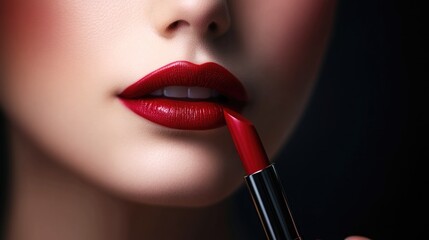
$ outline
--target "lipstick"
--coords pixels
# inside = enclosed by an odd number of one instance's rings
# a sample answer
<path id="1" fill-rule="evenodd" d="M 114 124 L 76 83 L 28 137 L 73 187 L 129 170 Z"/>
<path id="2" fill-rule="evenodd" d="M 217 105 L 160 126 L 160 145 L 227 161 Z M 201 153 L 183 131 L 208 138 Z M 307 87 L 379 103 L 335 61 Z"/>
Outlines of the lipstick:
<path id="1" fill-rule="evenodd" d="M 224 108 L 224 115 L 226 123 L 244 168 L 247 174 L 244 178 L 263 227 L 267 238 L 271 240 L 302 240 L 299 234 L 286 199 L 285 193 L 278 176 L 274 164 L 270 163 L 259 136 L 253 124 L 248 120 L 239 114 L 229 109 Z"/>

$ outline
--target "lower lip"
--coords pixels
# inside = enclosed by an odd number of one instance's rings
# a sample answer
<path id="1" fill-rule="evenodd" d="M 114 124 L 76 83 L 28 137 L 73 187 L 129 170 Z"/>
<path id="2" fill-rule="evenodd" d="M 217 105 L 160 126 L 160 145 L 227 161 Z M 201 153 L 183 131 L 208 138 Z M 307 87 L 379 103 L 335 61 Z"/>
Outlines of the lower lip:
<path id="1" fill-rule="evenodd" d="M 225 125 L 223 110 L 223 106 L 218 103 L 206 101 L 191 101 L 161 98 L 144 98 L 142 99 L 121 99 L 125 106 L 138 115 L 148 120 L 163 126 L 176 129 L 191 130 L 206 130 L 220 127 Z M 238 106 L 236 110 L 240 109 Z"/>

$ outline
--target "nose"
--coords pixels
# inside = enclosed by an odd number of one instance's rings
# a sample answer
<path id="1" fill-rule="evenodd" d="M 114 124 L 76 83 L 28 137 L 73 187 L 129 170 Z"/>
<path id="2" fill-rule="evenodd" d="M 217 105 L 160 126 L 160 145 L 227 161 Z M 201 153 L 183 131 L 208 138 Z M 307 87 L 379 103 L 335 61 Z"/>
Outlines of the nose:
<path id="1" fill-rule="evenodd" d="M 179 35 L 190 34 L 196 37 L 203 38 L 215 38 L 221 36 L 227 32 L 230 27 L 231 22 L 228 7 L 226 0 L 156 0 L 151 11 L 153 23 L 156 30 L 161 36 L 168 38 L 172 38 Z"/>

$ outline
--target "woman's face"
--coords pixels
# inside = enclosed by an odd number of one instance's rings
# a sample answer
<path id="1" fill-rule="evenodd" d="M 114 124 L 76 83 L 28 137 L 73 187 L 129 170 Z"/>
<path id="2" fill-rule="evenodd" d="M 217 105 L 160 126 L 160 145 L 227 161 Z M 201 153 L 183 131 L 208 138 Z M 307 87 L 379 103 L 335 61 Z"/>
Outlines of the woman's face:
<path id="1" fill-rule="evenodd" d="M 5 63 L 0 84 L 0 106 L 11 122 L 12 131 L 23 149 L 31 149 L 68 169 L 73 173 L 108 191 L 139 202 L 172 205 L 203 205 L 217 202 L 232 192 L 241 184 L 244 173 L 226 127 L 203 130 L 180 130 L 163 126 L 139 116 L 124 105 L 118 97 L 119 93 L 138 80 L 157 69 L 170 63 L 181 60 L 199 64 L 215 62 L 227 69 L 237 77 L 246 89 L 249 101 L 242 113 L 256 125 L 270 157 L 274 155 L 287 138 L 302 111 L 313 85 L 328 37 L 335 4 L 335 0 L 270 0 L 266 1 L 254 0 L 91 0 L 5 0 L 2 14 L 2 57 Z"/>

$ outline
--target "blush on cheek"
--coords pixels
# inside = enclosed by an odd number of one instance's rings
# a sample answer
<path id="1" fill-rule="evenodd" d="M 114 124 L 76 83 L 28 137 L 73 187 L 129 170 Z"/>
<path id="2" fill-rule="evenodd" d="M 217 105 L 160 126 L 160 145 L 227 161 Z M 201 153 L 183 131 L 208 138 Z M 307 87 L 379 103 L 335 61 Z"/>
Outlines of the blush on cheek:
<path id="1" fill-rule="evenodd" d="M 58 27 L 59 14 L 55 10 L 56 1 L 42 0 L 5 0 L 2 5 L 1 16 L 2 26 L 5 38 L 5 43 L 7 48 L 15 48 L 17 47 L 23 50 L 36 49 L 43 50 L 50 46 L 55 36 L 55 32 Z"/>

